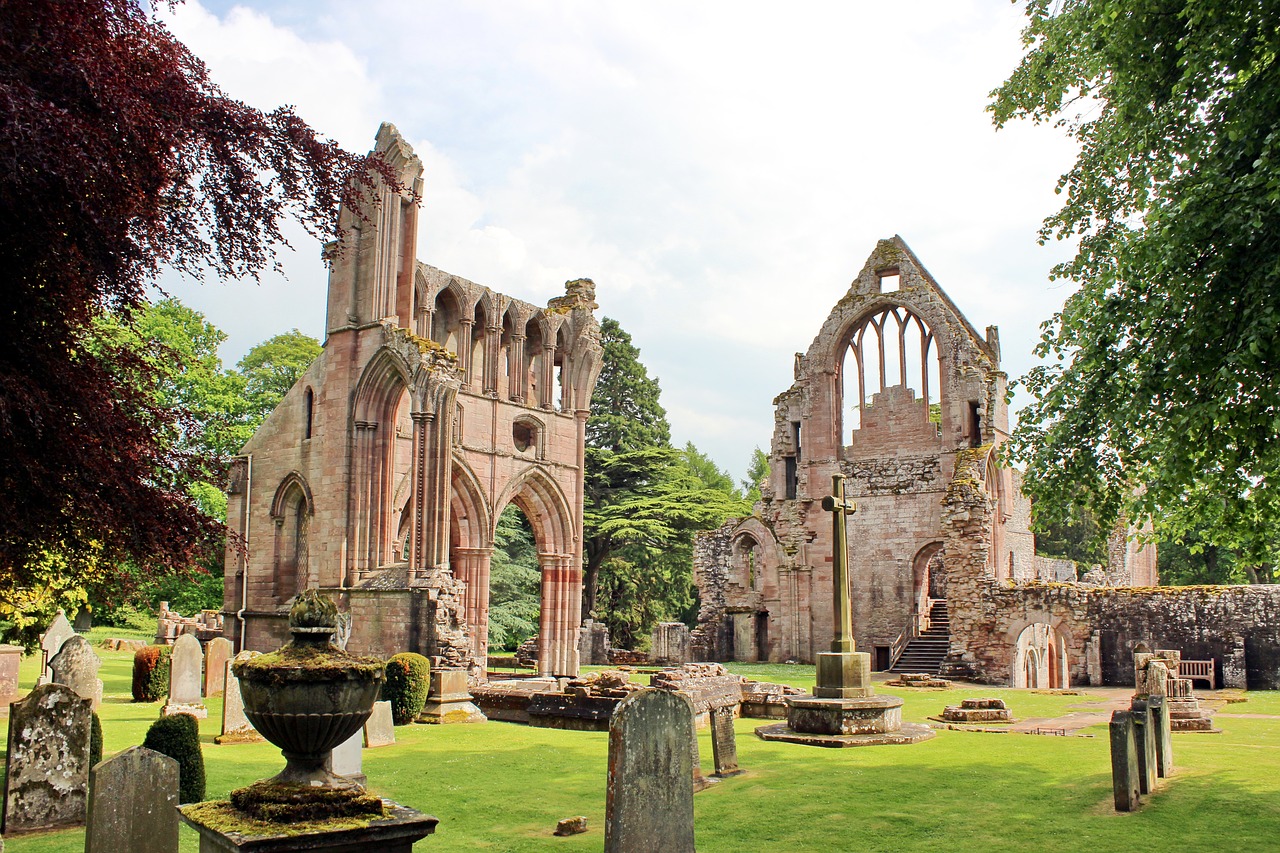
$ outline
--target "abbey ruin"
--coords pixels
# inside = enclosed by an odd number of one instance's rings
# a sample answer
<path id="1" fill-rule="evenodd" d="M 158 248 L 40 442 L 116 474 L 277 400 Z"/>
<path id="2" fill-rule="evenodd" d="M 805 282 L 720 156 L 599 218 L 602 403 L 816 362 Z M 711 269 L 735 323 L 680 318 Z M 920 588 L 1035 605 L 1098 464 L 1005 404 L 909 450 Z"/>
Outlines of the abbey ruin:
<path id="1" fill-rule="evenodd" d="M 819 506 L 837 472 L 859 511 L 849 520 L 851 592 L 856 643 L 880 669 L 922 669 L 1022 687 L 1064 687 L 1074 684 L 1132 683 L 1132 651 L 1141 643 L 1183 650 L 1186 657 L 1217 658 L 1228 685 L 1275 686 L 1280 645 L 1276 587 L 1157 588 L 1155 547 L 1144 547 L 1124 530 L 1111 535 L 1108 565 L 1077 581 L 1075 564 L 1036 556 L 1029 501 L 1021 492 L 1018 471 L 999 465 L 998 448 L 1008 436 L 1007 378 L 1000 368 L 1000 339 L 994 326 L 978 333 L 900 238 L 881 240 L 806 352 L 795 356 L 795 383 L 777 397 L 768 478 L 752 514 L 698 537 L 694 567 L 702 605 L 693 645 L 697 659 L 812 662 L 831 634 L 831 535 L 829 515 Z"/>
<path id="2" fill-rule="evenodd" d="M 1280 668 L 1279 587 L 1157 587 L 1154 552 L 1121 531 L 1111 537 L 1109 564 L 1077 581 L 1074 564 L 1037 557 L 1018 472 L 1000 465 L 998 449 L 1008 436 L 1007 382 L 996 328 L 975 329 L 902 240 L 881 240 L 806 352 L 795 356 L 795 383 L 777 397 L 768 478 L 752 514 L 698 537 L 693 560 L 702 606 L 692 643 L 694 660 L 811 661 L 831 634 L 831 531 L 819 504 L 839 471 L 859 509 L 849 524 L 855 640 L 880 669 L 919 669 L 1026 687 L 1132 683 L 1132 651 L 1142 643 L 1220 662 L 1219 684 L 1274 688 Z M 304 587 L 327 590 L 351 617 L 349 649 L 386 655 L 407 649 L 431 656 L 438 667 L 485 678 L 490 560 L 498 515 L 510 503 L 519 506 L 533 526 L 541 568 L 538 672 L 566 678 L 578 675 L 581 626 L 584 428 L 602 356 L 592 281 L 575 280 L 541 308 L 421 263 L 415 253 L 422 164 L 392 126 L 381 126 L 376 148 L 396 169 L 406 194 L 383 187 L 376 205 L 341 212 L 342 245 L 330 245 L 327 323 L 323 351 L 243 450 L 231 473 L 227 524 L 247 546 L 228 545 L 223 631 L 243 649 L 275 648 L 284 638 L 288 602 Z"/>
<path id="3" fill-rule="evenodd" d="M 539 664 L 542 675 L 576 676 L 582 576 L 583 449 L 588 408 L 602 357 L 592 281 L 567 282 L 564 295 L 539 308 L 439 270 L 416 260 L 417 203 L 384 186 L 377 204 L 362 212 L 343 209 L 339 223 L 346 243 L 326 248 L 330 263 L 326 336 L 322 353 L 245 447 L 232 473 L 227 524 L 248 546 L 229 545 L 224 595 L 225 631 L 245 649 L 274 649 L 287 637 L 287 604 L 301 589 L 318 587 L 332 595 L 352 617 L 348 649 L 386 655 L 407 649 L 429 655 L 445 666 L 483 675 L 487 651 L 488 574 L 496 518 L 509 503 L 516 503 L 532 523 L 542 569 Z M 396 168 L 401 185 L 421 194 L 423 165 L 393 126 L 381 126 L 375 148 Z"/>

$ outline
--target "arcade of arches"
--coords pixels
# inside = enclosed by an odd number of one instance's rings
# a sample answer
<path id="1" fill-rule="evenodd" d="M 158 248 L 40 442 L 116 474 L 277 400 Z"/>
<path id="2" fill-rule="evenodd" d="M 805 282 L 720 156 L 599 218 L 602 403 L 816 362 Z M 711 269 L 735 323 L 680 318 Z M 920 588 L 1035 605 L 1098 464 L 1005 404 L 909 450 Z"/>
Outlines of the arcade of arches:
<path id="1" fill-rule="evenodd" d="M 496 521 L 507 504 L 516 504 L 532 523 L 541 570 L 540 671 L 547 675 L 576 676 L 582 565 L 582 471 L 586 418 L 602 356 L 592 281 L 568 281 L 563 295 L 538 308 L 416 261 L 417 204 L 384 186 L 377 205 L 360 214 L 344 208 L 339 219 L 349 245 L 330 251 L 327 334 L 322 353 L 244 448 L 231 477 L 227 524 L 247 541 L 247 550 L 229 549 L 224 595 L 227 632 L 245 648 L 270 649 L 284 639 L 287 602 L 301 589 L 314 586 L 331 592 L 353 616 L 349 649 L 385 654 L 409 649 L 430 655 L 438 665 L 482 672 L 487 649 L 489 567 Z M 422 164 L 393 127 L 383 124 L 376 145 L 412 193 L 422 194 Z"/>

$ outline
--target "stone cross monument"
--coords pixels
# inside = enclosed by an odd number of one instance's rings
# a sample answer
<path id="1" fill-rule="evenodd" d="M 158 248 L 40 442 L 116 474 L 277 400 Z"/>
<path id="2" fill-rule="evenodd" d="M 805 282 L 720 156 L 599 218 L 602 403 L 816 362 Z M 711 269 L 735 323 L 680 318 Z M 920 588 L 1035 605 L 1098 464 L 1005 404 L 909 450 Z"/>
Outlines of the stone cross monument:
<path id="1" fill-rule="evenodd" d="M 902 699 L 894 696 L 877 696 L 872 686 L 869 654 L 856 652 L 853 638 L 848 563 L 847 517 L 856 512 L 856 506 L 846 501 L 843 474 L 833 474 L 833 495 L 823 497 L 822 507 L 833 514 L 833 632 L 832 651 L 818 654 L 815 685 L 812 696 L 788 697 L 787 723 L 762 726 L 755 731 L 763 740 L 776 740 L 819 746 L 853 746 L 914 743 L 934 737 L 934 732 L 926 726 L 901 722 Z"/>

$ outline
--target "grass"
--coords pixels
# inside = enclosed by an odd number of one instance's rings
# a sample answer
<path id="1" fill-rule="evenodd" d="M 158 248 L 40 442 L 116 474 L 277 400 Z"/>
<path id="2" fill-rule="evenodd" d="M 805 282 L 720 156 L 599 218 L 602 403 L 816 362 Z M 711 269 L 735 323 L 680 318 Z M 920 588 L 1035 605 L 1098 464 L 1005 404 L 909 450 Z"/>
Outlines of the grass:
<path id="1" fill-rule="evenodd" d="M 1137 848 L 1273 850 L 1280 833 L 1280 719 L 1218 717 L 1224 735 L 1175 734 L 1176 772 L 1140 812 L 1120 816 L 1112 810 L 1108 747 L 1104 725 L 1085 731 L 1097 737 L 1058 737 L 942 731 L 932 740 L 915 746 L 830 750 L 759 741 L 751 732 L 761 721 L 737 720 L 739 762 L 748 771 L 695 797 L 697 846 L 701 852 L 849 850 L 882 851 L 1086 851 Z M 605 802 L 607 734 L 555 731 L 492 721 L 481 725 L 398 727 L 396 745 L 364 752 L 364 768 L 374 792 L 439 817 L 438 831 L 414 850 L 541 851 L 599 851 Z M 222 700 L 214 698 L 201 729 L 210 798 L 224 798 L 230 789 L 276 773 L 284 764 L 277 750 L 266 744 L 216 746 Z M 879 689 L 904 696 L 904 719 L 918 721 L 967 696 L 1004 697 L 1018 717 L 1059 715 L 1098 699 L 1089 695 L 1063 696 L 969 685 L 944 692 Z M 101 651 L 107 698 L 101 711 L 107 754 L 139 743 L 160 706 L 129 702 L 130 654 Z M 82 831 L 5 839 L 9 853 L 78 853 L 84 848 Z M 762 664 L 732 666 L 744 675 L 806 687 L 812 684 L 813 668 Z M 1280 693 L 1254 693 L 1224 713 L 1280 715 Z M 562 839 L 550 836 L 557 819 L 586 814 L 590 832 Z M 35 682 L 36 660 L 28 657 L 21 668 L 24 688 Z M 181 851 L 197 853 L 197 836 L 183 827 Z M 710 734 L 701 733 L 703 768 L 711 771 Z"/>

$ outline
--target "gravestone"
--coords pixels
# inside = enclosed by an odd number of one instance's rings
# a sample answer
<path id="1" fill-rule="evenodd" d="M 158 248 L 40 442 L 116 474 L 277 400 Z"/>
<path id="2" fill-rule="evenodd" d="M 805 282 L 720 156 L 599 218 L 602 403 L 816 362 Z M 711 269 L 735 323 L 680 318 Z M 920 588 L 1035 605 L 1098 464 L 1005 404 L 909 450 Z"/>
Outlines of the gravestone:
<path id="1" fill-rule="evenodd" d="M 733 709 L 729 707 L 715 708 L 711 713 L 713 753 L 715 768 L 714 776 L 722 778 L 738 775 L 743 772 L 738 765 Z"/>
<path id="2" fill-rule="evenodd" d="M 333 774 L 347 778 L 363 786 L 368 781 L 362 769 L 362 747 L 363 735 L 359 729 L 347 739 L 332 750 L 325 763 L 326 769 Z"/>
<path id="3" fill-rule="evenodd" d="M 203 654 L 199 640 L 193 634 L 183 634 L 178 637 L 173 646 L 170 664 L 170 682 L 168 700 L 161 713 L 165 716 L 181 713 L 188 713 L 200 719 L 207 718 L 208 712 L 201 699 Z"/>
<path id="4" fill-rule="evenodd" d="M 48 667 L 50 661 L 58 652 L 65 641 L 76 634 L 64 611 L 60 609 L 53 621 L 41 638 L 41 646 L 43 653 L 43 661 L 42 672 L 37 684 L 51 683 L 52 679 L 52 674 Z"/>
<path id="5" fill-rule="evenodd" d="M 217 637 L 209 641 L 205 649 L 204 672 L 204 696 L 209 697 L 221 694 L 225 692 L 227 664 L 234 650 L 234 644 L 224 637 Z"/>
<path id="6" fill-rule="evenodd" d="M 1109 727 L 1114 802 L 1116 811 L 1126 812 L 1136 810 L 1140 804 L 1139 777 L 1138 761 L 1132 713 L 1128 711 L 1118 710 L 1113 712 Z"/>
<path id="7" fill-rule="evenodd" d="M 1157 773 L 1157 744 L 1151 710 L 1144 700 L 1133 700 L 1131 712 L 1134 726 L 1135 744 L 1138 762 L 1139 789 L 1141 794 L 1148 795 L 1154 790 Z"/>
<path id="8" fill-rule="evenodd" d="M 1153 719 L 1153 731 L 1156 736 L 1156 759 L 1157 775 L 1162 778 L 1168 777 L 1174 768 L 1171 731 L 1171 725 L 1166 698 L 1162 696 L 1151 696 L 1146 700 Z"/>
<path id="9" fill-rule="evenodd" d="M 693 708 L 688 699 L 675 693 L 656 689 L 634 693 L 619 704 L 610 724 L 605 832 L 605 853 L 630 853 L 657 849 L 667 853 L 691 853 L 695 850 L 691 752 L 688 746 L 693 736 Z"/>
<path id="10" fill-rule="evenodd" d="M 0 644 L 0 706 L 4 706 L 16 698 L 19 692 L 19 670 L 23 650 L 21 646 Z"/>
<path id="11" fill-rule="evenodd" d="M 251 724 L 244 712 L 243 700 L 238 680 L 232 669 L 235 662 L 250 659 L 261 653 L 254 651 L 245 651 L 238 654 L 233 660 L 227 661 L 224 667 L 224 696 L 221 734 L 214 739 L 216 744 L 259 742 L 263 740 Z"/>
<path id="12" fill-rule="evenodd" d="M 372 714 L 364 725 L 364 747 L 369 748 L 375 748 L 395 744 L 395 738 L 391 703 L 387 701 L 374 702 Z"/>
<path id="13" fill-rule="evenodd" d="M 91 610 L 86 607 L 80 609 L 75 616 L 73 623 L 73 628 L 77 633 L 81 634 L 89 632 L 93 628 L 92 614 Z"/>
<path id="14" fill-rule="evenodd" d="M 179 764 L 175 759 L 141 746 L 134 746 L 96 765 L 90 772 L 85 853 L 173 853 L 178 849 L 179 821 L 177 812 L 179 785 Z"/>
<path id="15" fill-rule="evenodd" d="M 52 674 L 52 681 L 69 687 L 83 699 L 90 701 L 92 710 L 96 710 L 101 704 L 103 685 L 97 674 L 102 662 L 96 654 L 88 640 L 81 636 L 75 635 L 65 641 L 58 652 L 49 661 L 49 668 Z"/>
<path id="16" fill-rule="evenodd" d="M 86 816 L 91 712 L 87 703 L 67 685 L 50 683 L 36 687 L 26 698 L 10 705 L 2 832 L 9 834 L 83 824 Z"/>

